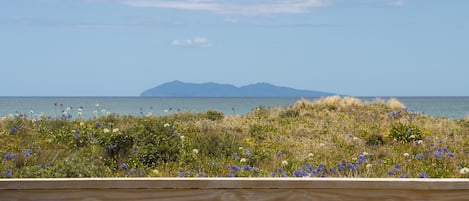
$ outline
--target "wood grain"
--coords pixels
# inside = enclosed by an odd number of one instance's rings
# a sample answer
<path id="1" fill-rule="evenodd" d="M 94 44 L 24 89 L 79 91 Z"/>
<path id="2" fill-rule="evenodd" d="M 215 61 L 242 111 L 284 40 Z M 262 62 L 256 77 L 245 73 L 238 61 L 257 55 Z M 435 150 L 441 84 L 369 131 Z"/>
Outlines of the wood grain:
<path id="1" fill-rule="evenodd" d="M 355 179 L 333 178 L 324 179 L 296 178 L 287 178 L 283 179 L 273 178 L 147 178 L 89 178 L 87 179 L 0 179 L 0 200 L 10 201 L 25 200 L 63 200 L 80 201 L 135 200 L 139 201 L 158 200 L 165 201 L 194 200 L 217 200 L 221 201 L 232 200 L 258 200 L 263 201 L 290 200 L 294 201 L 303 200 L 435 200 L 469 200 L 469 179 Z"/>

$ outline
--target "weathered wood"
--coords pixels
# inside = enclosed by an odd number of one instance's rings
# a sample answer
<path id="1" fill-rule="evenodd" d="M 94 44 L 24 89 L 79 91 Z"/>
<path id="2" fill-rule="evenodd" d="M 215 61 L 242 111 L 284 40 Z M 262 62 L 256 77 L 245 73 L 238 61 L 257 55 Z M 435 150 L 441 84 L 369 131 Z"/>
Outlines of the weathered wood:
<path id="1" fill-rule="evenodd" d="M 229 200 L 295 200 L 417 200 L 469 200 L 469 179 L 355 179 L 333 178 L 87 178 L 85 179 L 0 179 L 0 200 L 12 201 L 21 200 L 74 200 L 78 201 L 131 200 L 140 200 L 144 201 L 151 200 L 170 200 L 174 201 L 183 200 L 218 200 L 222 201 Z"/>

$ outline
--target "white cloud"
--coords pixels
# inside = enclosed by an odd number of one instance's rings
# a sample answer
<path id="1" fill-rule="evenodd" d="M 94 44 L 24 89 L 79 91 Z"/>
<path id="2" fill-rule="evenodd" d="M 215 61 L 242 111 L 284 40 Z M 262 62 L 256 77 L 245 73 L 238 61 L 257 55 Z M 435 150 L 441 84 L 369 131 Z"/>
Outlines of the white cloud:
<path id="1" fill-rule="evenodd" d="M 216 13 L 227 14 L 254 15 L 264 15 L 288 13 L 292 14 L 295 13 L 303 13 L 308 12 L 311 8 L 325 6 L 330 0 L 282 0 L 262 1 L 262 3 L 243 3 L 246 1 L 235 3 L 230 3 L 220 0 L 119 0 L 120 3 L 131 6 L 138 7 L 145 7 L 168 8 L 186 10 L 191 10 L 204 11 Z"/>
<path id="2" fill-rule="evenodd" d="M 406 1 L 404 0 L 392 0 L 392 1 L 388 3 L 388 5 L 393 6 L 401 6 L 405 5 Z"/>
<path id="3" fill-rule="evenodd" d="M 196 37 L 192 39 L 176 39 L 171 42 L 171 45 L 175 46 L 184 47 L 201 47 L 205 48 L 212 47 L 213 45 L 211 41 L 204 37 Z"/>

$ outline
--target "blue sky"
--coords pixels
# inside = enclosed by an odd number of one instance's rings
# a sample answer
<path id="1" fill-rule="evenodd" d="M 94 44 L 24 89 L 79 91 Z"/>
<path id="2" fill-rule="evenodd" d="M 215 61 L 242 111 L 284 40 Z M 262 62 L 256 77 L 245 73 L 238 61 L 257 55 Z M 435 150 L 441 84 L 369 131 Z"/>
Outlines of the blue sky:
<path id="1" fill-rule="evenodd" d="M 197 83 L 210 82 L 228 83 L 238 86 L 259 82 L 268 82 L 276 85 L 359 96 L 469 96 L 469 9 L 469 1 L 463 0 L 235 0 L 0 0 L 0 96 L 137 96 L 144 90 L 169 81 L 178 80 Z"/>

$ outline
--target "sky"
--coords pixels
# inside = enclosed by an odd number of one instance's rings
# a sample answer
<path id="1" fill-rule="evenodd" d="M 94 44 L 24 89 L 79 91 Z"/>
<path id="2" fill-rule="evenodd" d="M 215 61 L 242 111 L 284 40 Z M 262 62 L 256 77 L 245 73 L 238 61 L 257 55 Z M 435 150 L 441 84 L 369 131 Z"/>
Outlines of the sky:
<path id="1" fill-rule="evenodd" d="M 239 86 L 261 82 L 301 89 L 315 90 L 355 96 L 469 96 L 469 0 L 180 0 L 0 0 L 0 96 L 137 96 L 145 90 L 167 82 L 177 80 L 193 83 L 217 82 Z"/>

